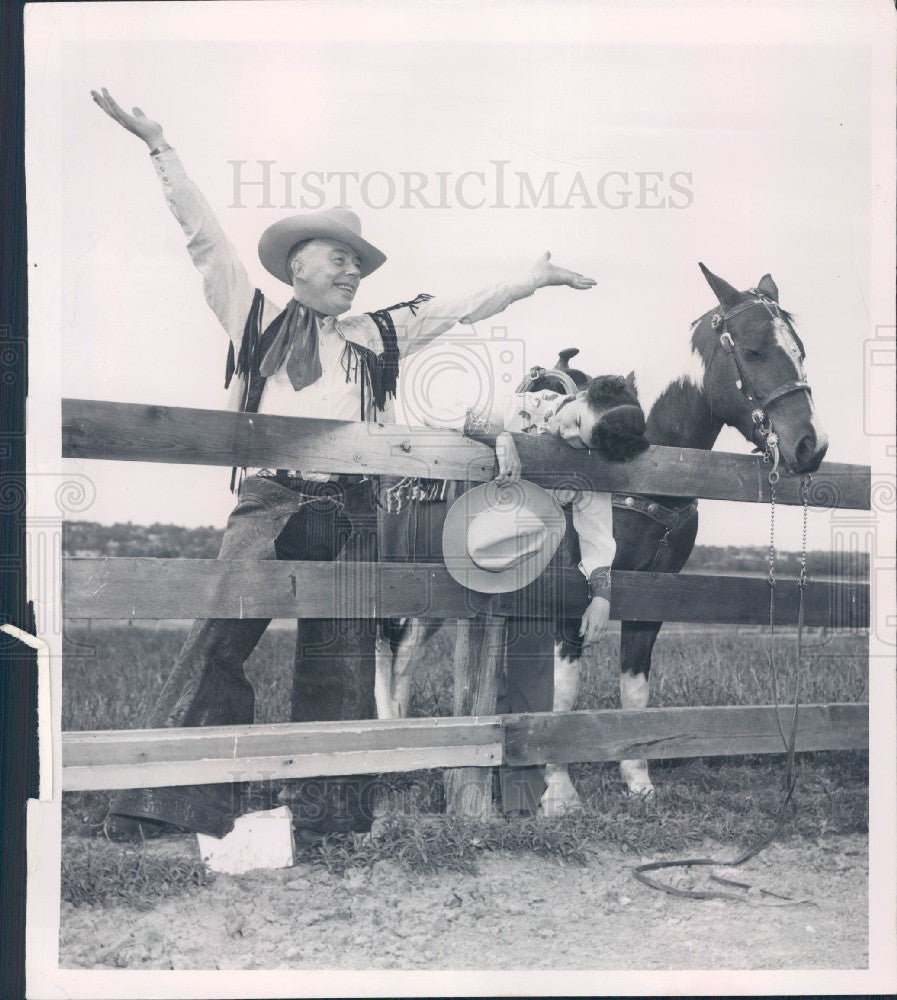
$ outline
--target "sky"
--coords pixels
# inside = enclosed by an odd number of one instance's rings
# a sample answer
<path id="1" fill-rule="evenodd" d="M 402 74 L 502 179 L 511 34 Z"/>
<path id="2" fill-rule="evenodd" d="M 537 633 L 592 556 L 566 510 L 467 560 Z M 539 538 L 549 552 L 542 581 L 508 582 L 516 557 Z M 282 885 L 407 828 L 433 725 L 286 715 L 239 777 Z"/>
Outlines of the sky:
<path id="1" fill-rule="evenodd" d="M 598 280 L 588 293 L 548 288 L 460 337 L 475 339 L 480 358 L 511 346 L 513 371 L 553 362 L 559 348 L 580 347 L 579 365 L 592 374 L 635 371 L 646 409 L 665 383 L 689 368 L 689 325 L 715 303 L 697 261 L 744 289 L 771 273 L 806 345 L 808 374 L 833 461 L 869 462 L 868 345 L 884 318 L 871 306 L 872 214 L 875 210 L 868 37 L 841 4 L 839 22 L 822 16 L 766 34 L 717 21 L 716 35 L 686 32 L 670 6 L 659 4 L 652 22 L 618 5 L 466 5 L 462 24 L 456 4 L 139 5 L 85 4 L 31 8 L 28 75 L 29 251 L 32 266 L 53 273 L 32 313 L 32 351 L 59 349 L 59 387 L 63 396 L 223 409 L 226 338 L 209 309 L 143 144 L 104 116 L 90 99 L 90 89 L 105 86 L 128 108 L 135 104 L 156 120 L 211 203 L 254 280 L 274 299 L 290 294 L 257 262 L 256 243 L 263 228 L 300 207 L 284 196 L 281 173 L 352 172 L 370 176 L 365 205 L 356 184 L 348 194 L 368 237 L 386 252 L 389 261 L 361 285 L 353 311 L 367 311 L 426 292 L 461 290 L 524 275 L 541 252 Z M 92 499 L 77 516 L 91 520 L 223 525 L 233 502 L 223 468 L 65 460 L 62 467 L 90 479 Z M 758 505 L 702 501 L 699 544 L 764 544 L 768 541 L 768 510 Z M 572 196 L 569 207 L 518 206 L 518 173 L 539 184 L 553 171 L 562 203 L 579 174 L 593 195 L 603 181 L 606 205 Z M 435 202 L 440 173 L 449 177 L 450 208 L 403 207 L 388 189 L 410 172 L 422 172 Z M 467 170 L 487 175 L 485 205 L 465 208 L 452 185 Z M 247 179 L 259 178 L 261 161 L 273 161 L 272 205 L 264 206 L 258 186 L 234 195 L 235 160 Z M 790 508 L 778 517 L 778 542 L 783 549 L 800 544 L 800 512 Z M 833 529 L 830 511 L 810 516 L 810 547 L 829 548 Z M 751 448 L 735 431 L 724 430 L 716 449 L 748 453 Z M 507 207 L 495 207 L 494 162 L 504 162 Z M 659 175 L 657 194 L 638 192 L 638 173 Z M 460 192 L 474 205 L 483 187 L 472 174 Z M 632 191 L 628 205 L 614 208 L 624 187 Z"/>

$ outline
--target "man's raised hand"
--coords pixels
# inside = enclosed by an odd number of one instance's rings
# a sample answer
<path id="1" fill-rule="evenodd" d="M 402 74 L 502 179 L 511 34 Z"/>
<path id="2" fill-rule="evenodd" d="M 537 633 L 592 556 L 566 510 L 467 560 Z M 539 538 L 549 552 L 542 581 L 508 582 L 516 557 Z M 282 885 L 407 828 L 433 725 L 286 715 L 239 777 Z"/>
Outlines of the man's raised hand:
<path id="1" fill-rule="evenodd" d="M 595 285 L 596 281 L 571 270 L 559 267 L 551 263 L 551 253 L 547 250 L 538 260 L 532 270 L 532 275 L 537 287 L 545 287 L 551 285 L 564 285 L 579 290 L 585 290 Z"/>
<path id="2" fill-rule="evenodd" d="M 134 106 L 132 115 L 125 112 L 108 92 L 105 87 L 99 92 L 92 90 L 91 94 L 94 101 L 105 113 L 127 130 L 140 138 L 152 149 L 166 145 L 164 138 L 162 127 L 156 122 L 147 118 L 140 108 Z"/>

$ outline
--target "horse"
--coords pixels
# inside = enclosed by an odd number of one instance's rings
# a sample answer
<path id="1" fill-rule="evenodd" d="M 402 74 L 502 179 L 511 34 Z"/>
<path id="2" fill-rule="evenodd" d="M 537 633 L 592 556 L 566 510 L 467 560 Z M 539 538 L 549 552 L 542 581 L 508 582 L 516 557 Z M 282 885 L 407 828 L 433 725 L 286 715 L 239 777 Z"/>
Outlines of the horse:
<path id="1" fill-rule="evenodd" d="M 741 292 L 700 263 L 699 268 L 719 303 L 691 324 L 691 347 L 701 374 L 674 379 L 660 394 L 648 413 L 646 435 L 653 445 L 711 450 L 724 425 L 734 427 L 760 452 L 771 455 L 790 473 L 800 475 L 816 472 L 824 457 L 829 443 L 816 413 L 804 366 L 805 349 L 796 331 L 793 316 L 779 305 L 779 291 L 772 277 L 766 273 L 755 286 Z M 613 495 L 614 531 L 617 547 L 613 569 L 677 573 L 684 567 L 696 541 L 699 521 L 697 499 L 659 495 Z M 641 709 L 647 707 L 652 651 L 663 622 L 622 622 L 619 695 L 623 709 Z M 565 765 L 547 765 L 545 772 L 546 787 L 538 810 L 545 816 L 582 807 Z M 579 691 L 581 668 L 579 659 L 566 658 L 556 649 L 553 711 L 571 711 Z M 654 792 L 646 760 L 622 760 L 621 776 L 629 794 L 647 796 Z M 412 623 L 411 642 L 421 642 L 434 624 Z M 407 670 L 413 651 L 398 643 Z M 411 677 L 402 678 L 406 696 Z"/>

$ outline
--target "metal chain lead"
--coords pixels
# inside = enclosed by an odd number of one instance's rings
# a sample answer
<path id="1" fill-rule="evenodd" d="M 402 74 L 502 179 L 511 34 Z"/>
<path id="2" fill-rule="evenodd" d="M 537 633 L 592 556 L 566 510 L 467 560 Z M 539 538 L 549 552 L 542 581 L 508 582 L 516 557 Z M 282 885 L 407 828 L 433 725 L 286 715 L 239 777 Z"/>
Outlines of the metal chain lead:
<path id="1" fill-rule="evenodd" d="M 812 477 L 807 475 L 801 480 L 800 495 L 803 509 L 802 526 L 802 547 L 801 551 L 799 585 L 802 589 L 806 584 L 807 566 L 807 546 L 809 499 L 810 485 Z"/>
<path id="2" fill-rule="evenodd" d="M 808 517 L 810 488 L 812 477 L 808 473 L 801 481 L 800 495 L 802 502 L 802 541 L 800 561 L 800 569 L 798 585 L 799 589 L 799 598 L 798 621 L 796 649 L 797 657 L 797 668 L 799 673 L 801 664 L 805 593 L 807 582 Z"/>
<path id="3" fill-rule="evenodd" d="M 775 653 L 775 589 L 776 585 L 775 568 L 776 558 L 775 537 L 776 515 L 776 487 L 779 477 L 777 469 L 773 468 L 768 475 L 770 491 L 770 530 L 767 556 L 768 570 L 769 604 L 769 659 L 771 671 L 773 700 L 778 730 L 784 746 L 787 751 L 788 741 L 782 725 L 779 701 L 779 682 L 778 669 Z"/>

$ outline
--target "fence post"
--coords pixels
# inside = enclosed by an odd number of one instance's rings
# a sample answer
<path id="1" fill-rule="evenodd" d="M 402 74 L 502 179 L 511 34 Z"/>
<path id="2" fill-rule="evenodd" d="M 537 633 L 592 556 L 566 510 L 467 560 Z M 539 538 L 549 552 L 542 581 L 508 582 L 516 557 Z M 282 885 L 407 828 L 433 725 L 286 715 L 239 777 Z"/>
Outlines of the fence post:
<path id="1" fill-rule="evenodd" d="M 506 617 L 492 613 L 493 600 L 490 600 L 489 610 L 471 619 L 459 620 L 454 659 L 454 716 L 490 715 L 495 713 L 499 676 L 504 664 Z M 492 810 L 492 767 L 471 767 L 447 769 L 444 774 L 446 812 L 484 819 L 490 817 Z"/>

